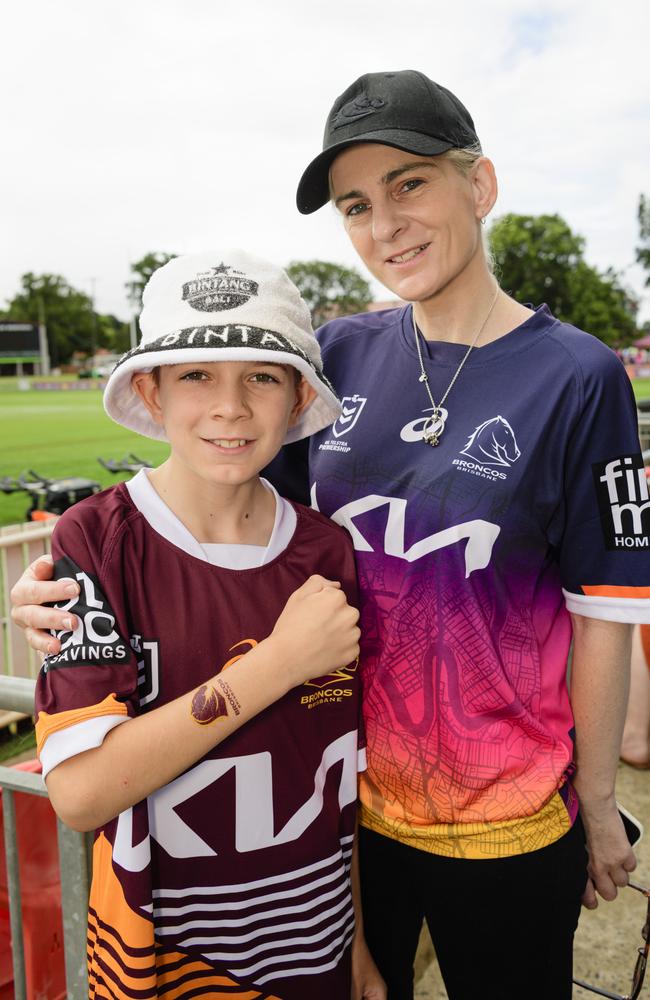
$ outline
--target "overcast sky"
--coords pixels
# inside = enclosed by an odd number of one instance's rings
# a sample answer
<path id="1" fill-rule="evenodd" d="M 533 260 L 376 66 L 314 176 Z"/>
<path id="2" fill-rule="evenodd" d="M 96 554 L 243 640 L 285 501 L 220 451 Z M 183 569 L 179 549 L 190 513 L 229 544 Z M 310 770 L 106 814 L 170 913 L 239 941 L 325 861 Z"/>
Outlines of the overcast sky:
<path id="1" fill-rule="evenodd" d="M 130 263 L 150 251 L 184 252 L 238 245 L 285 264 L 294 259 L 323 259 L 357 265 L 335 212 L 328 207 L 305 218 L 295 208 L 295 187 L 302 170 L 320 148 L 325 117 L 335 97 L 363 72 L 416 68 L 453 90 L 470 109 L 487 155 L 496 162 L 501 194 L 494 213 L 559 213 L 586 241 L 587 261 L 602 269 L 613 265 L 638 295 L 643 295 L 643 273 L 633 262 L 638 231 L 636 215 L 639 192 L 650 193 L 650 117 L 648 76 L 649 0 L 489 0 L 301 0 L 30 0 L 26 2 L 0 2 L 0 229 L 0 306 L 17 291 L 22 272 L 56 272 L 89 294 L 95 288 L 97 309 L 128 317 L 124 288 Z M 641 317 L 650 319 L 650 295 L 644 294 Z M 376 298 L 387 293 L 374 283 Z"/>

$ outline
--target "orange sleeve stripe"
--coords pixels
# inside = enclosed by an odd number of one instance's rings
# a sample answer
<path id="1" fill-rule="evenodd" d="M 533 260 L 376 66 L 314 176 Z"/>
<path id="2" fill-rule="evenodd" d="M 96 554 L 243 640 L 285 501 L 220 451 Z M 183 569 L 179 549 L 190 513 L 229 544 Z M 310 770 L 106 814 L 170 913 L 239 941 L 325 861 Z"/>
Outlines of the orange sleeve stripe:
<path id="1" fill-rule="evenodd" d="M 53 733 L 90 719 L 108 715 L 129 715 L 125 704 L 117 700 L 115 693 L 111 693 L 101 703 L 81 708 L 64 711 L 52 714 L 43 711 L 39 712 L 36 724 L 37 751 L 39 754 L 47 738 Z"/>
<path id="2" fill-rule="evenodd" d="M 602 586 L 582 585 L 583 592 L 586 596 L 603 597 L 645 599 L 650 598 L 650 587 L 610 586 Z"/>

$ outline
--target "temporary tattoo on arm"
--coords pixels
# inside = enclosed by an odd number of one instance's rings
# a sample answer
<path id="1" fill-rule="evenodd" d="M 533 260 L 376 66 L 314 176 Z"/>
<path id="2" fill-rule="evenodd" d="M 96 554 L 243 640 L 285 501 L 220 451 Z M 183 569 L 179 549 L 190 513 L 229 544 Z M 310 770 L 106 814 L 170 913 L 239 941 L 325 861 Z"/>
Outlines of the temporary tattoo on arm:
<path id="1" fill-rule="evenodd" d="M 229 684 L 221 678 L 219 678 L 215 682 L 220 688 L 236 716 L 241 715 L 241 707 L 233 691 Z"/>
<path id="2" fill-rule="evenodd" d="M 191 705 L 191 715 L 196 722 L 201 725 L 207 725 L 217 720 L 228 717 L 226 701 L 222 694 L 211 685 L 202 685 L 195 693 Z"/>

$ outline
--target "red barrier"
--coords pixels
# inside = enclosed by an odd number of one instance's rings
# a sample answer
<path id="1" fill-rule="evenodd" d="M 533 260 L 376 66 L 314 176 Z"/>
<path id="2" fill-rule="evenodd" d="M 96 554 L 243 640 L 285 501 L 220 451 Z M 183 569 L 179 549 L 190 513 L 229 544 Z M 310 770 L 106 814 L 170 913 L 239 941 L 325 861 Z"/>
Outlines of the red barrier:
<path id="1" fill-rule="evenodd" d="M 27 793 L 15 792 L 14 797 L 18 846 L 25 962 L 27 1000 L 65 1000 L 66 992 L 56 818 L 48 799 Z M 14 995 L 6 868 L 4 849 L 4 835 L 1 821 L 2 813 L 2 801 L 0 793 L 0 1000 L 13 1000 Z M 18 770 L 41 773 L 40 761 L 34 760 L 15 765 Z"/>

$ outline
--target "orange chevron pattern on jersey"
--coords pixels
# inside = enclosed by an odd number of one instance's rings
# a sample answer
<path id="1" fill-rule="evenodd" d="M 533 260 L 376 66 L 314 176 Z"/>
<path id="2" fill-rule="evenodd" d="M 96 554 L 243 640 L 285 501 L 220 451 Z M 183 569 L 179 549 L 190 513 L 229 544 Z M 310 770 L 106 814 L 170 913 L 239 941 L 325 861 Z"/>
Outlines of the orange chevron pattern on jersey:
<path id="1" fill-rule="evenodd" d="M 275 995 L 249 989 L 227 976 L 219 975 L 210 964 L 187 954 L 163 949 L 155 943 L 153 922 L 133 911 L 126 901 L 122 887 L 113 870 L 111 846 L 103 833 L 97 837 L 93 852 L 93 880 L 89 910 L 88 954 L 89 1000 L 147 1000 L 164 993 L 166 1000 L 182 1000 L 186 997 L 227 998 L 231 1000 L 282 1000 Z M 98 919 L 97 912 L 103 913 L 103 919 Z"/>

